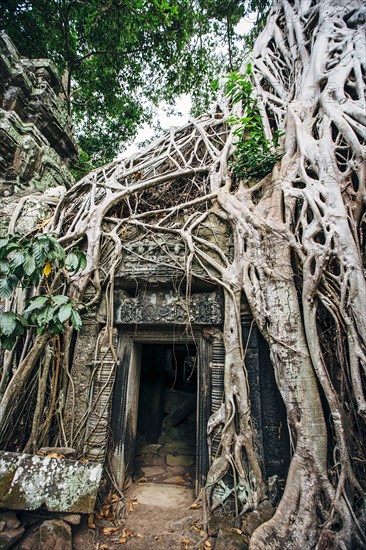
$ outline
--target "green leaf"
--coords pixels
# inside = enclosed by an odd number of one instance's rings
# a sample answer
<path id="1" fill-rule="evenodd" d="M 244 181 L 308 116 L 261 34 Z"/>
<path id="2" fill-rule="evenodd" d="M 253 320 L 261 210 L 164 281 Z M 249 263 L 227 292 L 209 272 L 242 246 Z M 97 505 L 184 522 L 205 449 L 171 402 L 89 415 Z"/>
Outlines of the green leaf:
<path id="1" fill-rule="evenodd" d="M 16 336 L 23 335 L 25 331 L 25 327 L 21 324 L 17 318 L 16 322 L 16 326 L 12 334 L 14 336 Z"/>
<path id="2" fill-rule="evenodd" d="M 9 273 L 10 269 L 9 261 L 5 259 L 1 259 L 0 262 L 0 273 L 7 274 Z"/>
<path id="3" fill-rule="evenodd" d="M 10 260 L 10 264 L 13 269 L 23 264 L 25 260 L 25 256 L 24 256 L 23 252 L 19 251 L 16 251 L 12 252 L 9 258 Z"/>
<path id="4" fill-rule="evenodd" d="M 77 254 L 73 252 L 71 252 L 67 254 L 66 259 L 65 266 L 68 271 L 76 271 L 79 265 L 79 259 Z"/>
<path id="5" fill-rule="evenodd" d="M 87 264 L 86 254 L 84 252 L 80 252 L 79 255 L 79 269 L 84 270 L 86 268 Z"/>
<path id="6" fill-rule="evenodd" d="M 39 326 L 44 326 L 49 323 L 49 321 L 53 318 L 54 310 L 50 305 L 46 305 L 38 314 L 36 318 L 36 321 Z"/>
<path id="7" fill-rule="evenodd" d="M 0 330 L 2 334 L 6 336 L 10 336 L 14 331 L 16 327 L 17 323 L 17 318 L 15 313 L 11 312 L 7 312 L 3 313 L 0 313 Z"/>
<path id="8" fill-rule="evenodd" d="M 12 350 L 16 342 L 16 337 L 10 337 L 2 336 L 0 339 L 1 344 L 4 349 L 10 351 Z"/>
<path id="9" fill-rule="evenodd" d="M 9 237 L 0 239 L 0 249 L 4 248 L 8 245 L 9 241 Z"/>
<path id="10" fill-rule="evenodd" d="M 63 332 L 64 328 L 63 324 L 56 318 L 53 318 L 50 322 L 48 327 L 51 333 L 55 335 Z"/>
<path id="11" fill-rule="evenodd" d="M 63 305 L 60 309 L 58 316 L 59 319 L 62 323 L 68 319 L 69 319 L 73 312 L 72 304 L 70 303 Z"/>
<path id="12" fill-rule="evenodd" d="M 72 308 L 71 317 L 71 322 L 73 326 L 76 330 L 80 330 L 80 329 L 82 325 L 82 321 L 80 315 L 77 310 L 73 309 Z"/>
<path id="13" fill-rule="evenodd" d="M 36 268 L 36 265 L 34 257 L 29 254 L 25 254 L 23 268 L 24 268 L 24 272 L 29 276 L 33 274 Z"/>
<path id="14" fill-rule="evenodd" d="M 0 279 L 0 298 L 7 298 L 11 296 L 14 289 L 17 285 L 19 281 L 19 279 L 14 275 L 10 275 L 2 279 Z"/>
<path id="15" fill-rule="evenodd" d="M 31 299 L 29 304 L 23 313 L 29 313 L 34 310 L 39 309 L 40 309 L 45 305 L 48 300 L 49 302 L 50 297 L 48 296 L 41 295 Z"/>
<path id="16" fill-rule="evenodd" d="M 53 260 L 57 260 L 63 262 L 65 261 L 65 252 L 61 245 L 58 243 L 56 239 L 52 237 L 51 239 L 50 237 L 50 246 L 49 259 Z"/>
<path id="17" fill-rule="evenodd" d="M 25 327 L 28 326 L 28 322 L 26 318 L 25 320 L 25 317 L 19 314 L 17 314 L 17 318 L 20 323 Z"/>
<path id="18" fill-rule="evenodd" d="M 62 305 L 67 303 L 68 301 L 69 303 L 69 297 L 64 295 L 54 295 L 56 296 L 52 296 L 52 301 L 57 305 Z"/>
<path id="19" fill-rule="evenodd" d="M 44 247 L 44 243 L 37 241 L 33 244 L 33 248 L 32 253 L 37 265 L 40 269 L 44 264 L 47 258 L 48 251 L 48 247 Z"/>

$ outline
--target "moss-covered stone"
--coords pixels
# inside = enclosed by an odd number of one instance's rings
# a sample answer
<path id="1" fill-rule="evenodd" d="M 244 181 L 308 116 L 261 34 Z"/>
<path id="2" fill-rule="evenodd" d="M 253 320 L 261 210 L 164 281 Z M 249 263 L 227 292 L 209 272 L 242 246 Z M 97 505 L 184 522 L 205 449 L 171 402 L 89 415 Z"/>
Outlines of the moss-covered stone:
<path id="1" fill-rule="evenodd" d="M 12 509 L 34 510 L 43 506 L 50 511 L 89 513 L 93 511 L 102 471 L 102 465 L 97 463 L 84 463 L 76 461 L 31 455 L 5 452 L 0 452 L 0 507 Z"/>

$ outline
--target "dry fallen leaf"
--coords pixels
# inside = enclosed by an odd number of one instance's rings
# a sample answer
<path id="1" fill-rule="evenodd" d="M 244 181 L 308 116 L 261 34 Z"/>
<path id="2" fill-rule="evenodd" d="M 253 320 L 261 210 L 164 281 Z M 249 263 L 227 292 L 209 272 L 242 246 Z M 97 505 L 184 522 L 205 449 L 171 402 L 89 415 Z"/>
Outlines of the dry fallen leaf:
<path id="1" fill-rule="evenodd" d="M 85 463 L 87 463 L 90 461 L 85 457 L 81 458 L 80 457 L 79 462 Z"/>
<path id="2" fill-rule="evenodd" d="M 53 218 L 52 216 L 47 218 L 43 220 L 41 220 L 38 224 L 38 225 L 40 228 L 44 228 Z"/>
<path id="3" fill-rule="evenodd" d="M 101 507 L 99 511 L 100 514 L 103 518 L 103 516 L 107 516 L 109 513 L 110 505 L 105 505 Z"/>
<path id="4" fill-rule="evenodd" d="M 211 549 L 211 544 L 209 540 L 206 540 L 204 545 L 207 550 Z"/>
<path id="5" fill-rule="evenodd" d="M 203 530 L 201 530 L 200 533 L 200 535 L 202 538 L 206 536 L 206 532 Z"/>
<path id="6" fill-rule="evenodd" d="M 91 529 L 95 529 L 96 527 L 95 523 L 94 522 L 94 514 L 89 514 L 88 519 L 88 527 Z"/>
<path id="7" fill-rule="evenodd" d="M 134 505 L 137 505 L 138 503 L 137 499 L 131 497 L 130 500 L 129 507 L 129 511 L 132 512 L 133 512 L 134 508 Z"/>
<path id="8" fill-rule="evenodd" d="M 127 538 L 126 537 L 122 537 L 119 539 L 119 543 L 124 544 L 127 542 Z"/>
<path id="9" fill-rule="evenodd" d="M 140 478 L 139 478 L 137 482 L 138 483 L 146 483 L 147 481 L 148 480 L 144 477 Z"/>
<path id="10" fill-rule="evenodd" d="M 111 497 L 111 501 L 112 503 L 115 502 L 119 501 L 122 498 L 119 495 L 115 494 L 114 493 Z"/>
<path id="11" fill-rule="evenodd" d="M 51 453 L 47 454 L 47 457 L 51 458 L 62 459 L 60 458 L 64 459 L 65 457 L 64 455 L 53 452 L 54 453 Z"/>
<path id="12" fill-rule="evenodd" d="M 100 550 L 108 550 L 109 548 L 110 547 L 106 544 L 102 544 L 100 547 Z"/>
<path id="13" fill-rule="evenodd" d="M 183 550 L 188 550 L 190 544 L 190 540 L 189 538 L 186 538 L 182 539 L 182 544 Z"/>
<path id="14" fill-rule="evenodd" d="M 103 534 L 107 536 L 110 536 L 111 534 L 119 529 L 119 527 L 105 527 L 103 530 Z"/>
<path id="15" fill-rule="evenodd" d="M 241 529 L 237 528 L 238 529 L 234 529 L 234 530 L 237 534 L 241 535 L 243 532 Z"/>
<path id="16" fill-rule="evenodd" d="M 201 504 L 199 503 L 194 503 L 189 507 L 192 509 L 199 509 L 201 506 Z"/>

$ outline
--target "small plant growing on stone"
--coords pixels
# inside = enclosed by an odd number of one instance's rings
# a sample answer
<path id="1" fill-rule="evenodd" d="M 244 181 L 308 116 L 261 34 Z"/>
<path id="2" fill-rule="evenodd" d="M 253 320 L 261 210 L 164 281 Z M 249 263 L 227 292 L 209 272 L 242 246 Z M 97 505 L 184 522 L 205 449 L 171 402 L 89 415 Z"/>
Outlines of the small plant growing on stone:
<path id="1" fill-rule="evenodd" d="M 228 122 L 235 127 L 233 134 L 237 138 L 234 144 L 236 148 L 234 159 L 231 166 L 233 175 L 241 179 L 250 180 L 254 179 L 258 180 L 264 177 L 270 173 L 274 165 L 282 156 L 277 150 L 281 133 L 276 131 L 272 142 L 267 140 L 264 134 L 262 120 L 258 106 L 253 94 L 253 86 L 249 79 L 251 72 L 251 67 L 249 64 L 245 73 L 233 72 L 228 76 L 226 86 L 226 93 L 233 104 L 241 102 L 244 116 L 232 115 Z"/>

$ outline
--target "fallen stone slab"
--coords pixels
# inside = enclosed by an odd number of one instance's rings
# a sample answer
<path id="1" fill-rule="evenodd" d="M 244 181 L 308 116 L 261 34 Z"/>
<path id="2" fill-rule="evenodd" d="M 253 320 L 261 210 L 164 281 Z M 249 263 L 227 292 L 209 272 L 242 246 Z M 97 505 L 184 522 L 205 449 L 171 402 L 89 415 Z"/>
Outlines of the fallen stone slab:
<path id="1" fill-rule="evenodd" d="M 40 550 L 72 550 L 72 534 L 70 525 L 62 520 L 53 519 L 55 520 L 50 520 L 44 521 L 40 527 L 39 535 L 40 545 Z"/>
<path id="2" fill-rule="evenodd" d="M 174 466 L 178 465 L 183 466 L 188 466 L 186 467 L 193 465 L 194 461 L 194 457 L 193 456 L 183 455 L 175 455 L 167 454 L 166 457 L 166 462 L 168 466 Z"/>
<path id="3" fill-rule="evenodd" d="M 151 477 L 161 475 L 165 473 L 165 469 L 163 467 L 159 466 L 143 466 L 142 469 L 143 473 L 145 477 Z"/>
<path id="4" fill-rule="evenodd" d="M 86 463 L 70 460 L 0 451 L 0 507 L 15 510 L 33 510 L 43 507 L 50 511 L 77 513 L 89 513 L 93 512 L 102 472 L 102 464 L 96 463 Z"/>
<path id="5" fill-rule="evenodd" d="M 262 524 L 270 519 L 273 515 L 275 510 L 269 500 L 265 500 L 260 503 L 257 510 L 255 510 L 243 516 L 242 520 L 242 524 L 241 528 L 243 532 L 251 536 L 258 527 Z"/>

